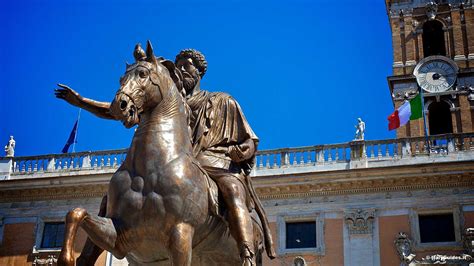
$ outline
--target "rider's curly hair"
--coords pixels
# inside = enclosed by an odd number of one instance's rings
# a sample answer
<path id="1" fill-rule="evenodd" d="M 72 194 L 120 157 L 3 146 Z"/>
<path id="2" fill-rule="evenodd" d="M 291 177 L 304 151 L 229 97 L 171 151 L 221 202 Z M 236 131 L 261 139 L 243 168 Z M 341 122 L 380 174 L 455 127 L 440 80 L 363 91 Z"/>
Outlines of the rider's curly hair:
<path id="1" fill-rule="evenodd" d="M 179 60 L 183 58 L 190 58 L 193 62 L 194 66 L 199 70 L 200 76 L 202 78 L 206 72 L 208 64 L 203 54 L 200 52 L 194 49 L 184 49 L 176 56 L 175 63 Z"/>

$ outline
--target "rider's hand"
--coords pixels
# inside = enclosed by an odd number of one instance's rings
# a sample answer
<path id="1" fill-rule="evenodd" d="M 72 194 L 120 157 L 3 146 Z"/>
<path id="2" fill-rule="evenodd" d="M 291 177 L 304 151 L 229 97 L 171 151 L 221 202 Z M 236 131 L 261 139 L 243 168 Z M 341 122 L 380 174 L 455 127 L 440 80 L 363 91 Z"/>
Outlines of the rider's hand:
<path id="1" fill-rule="evenodd" d="M 231 158 L 234 162 L 241 162 L 249 159 L 254 155 L 255 151 L 255 147 L 254 143 L 252 139 L 248 139 L 248 140 L 242 143 L 242 144 L 230 146 L 229 149 L 228 153 Z"/>
<path id="2" fill-rule="evenodd" d="M 56 84 L 61 88 L 55 89 L 55 96 L 58 98 L 62 99 L 75 106 L 81 107 L 82 100 L 82 96 L 81 96 L 75 91 L 66 85 L 60 84 Z"/>

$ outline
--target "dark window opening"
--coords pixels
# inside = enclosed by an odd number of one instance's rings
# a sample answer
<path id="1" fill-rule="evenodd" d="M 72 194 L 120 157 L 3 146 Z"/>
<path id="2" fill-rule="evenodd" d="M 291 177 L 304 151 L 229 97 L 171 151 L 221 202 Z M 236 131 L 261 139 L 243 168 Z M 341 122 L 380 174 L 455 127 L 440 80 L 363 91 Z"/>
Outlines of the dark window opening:
<path id="1" fill-rule="evenodd" d="M 42 237 L 41 248 L 58 248 L 62 247 L 63 240 L 64 236 L 65 224 L 62 222 L 53 222 L 49 223 L 45 223 L 44 226 L 43 235 Z"/>
<path id="2" fill-rule="evenodd" d="M 434 135 L 443 134 L 453 133 L 452 118 L 449 104 L 443 101 L 438 102 L 434 102 L 430 104 L 428 109 L 429 113 L 429 129 L 430 135 Z"/>
<path id="3" fill-rule="evenodd" d="M 424 23 L 423 28 L 423 36 L 422 34 L 423 43 L 424 57 L 435 55 L 441 55 L 446 56 L 445 39 L 443 30 L 443 26 L 441 22 L 435 20 Z"/>
<path id="4" fill-rule="evenodd" d="M 449 213 L 447 214 L 437 214 L 423 215 L 419 215 L 419 223 L 420 239 L 421 243 L 446 242 L 454 242 L 455 239 L 453 214 Z"/>
<path id="5" fill-rule="evenodd" d="M 316 248 L 316 221 L 310 221 L 308 222 L 286 222 L 286 249 L 309 248 Z"/>

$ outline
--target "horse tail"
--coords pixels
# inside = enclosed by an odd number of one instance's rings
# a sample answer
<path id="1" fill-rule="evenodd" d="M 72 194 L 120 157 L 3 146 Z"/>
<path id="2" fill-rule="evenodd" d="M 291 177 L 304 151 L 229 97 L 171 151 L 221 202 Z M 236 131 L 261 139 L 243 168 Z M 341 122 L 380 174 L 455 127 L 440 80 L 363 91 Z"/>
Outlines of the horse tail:
<path id="1" fill-rule="evenodd" d="M 249 175 L 246 175 L 246 178 L 245 178 L 250 196 L 255 204 L 255 209 L 258 215 L 262 225 L 264 238 L 265 248 L 267 255 L 270 259 L 274 259 L 276 257 L 276 253 L 273 246 L 273 242 L 266 214 L 257 195 L 255 191 Z"/>

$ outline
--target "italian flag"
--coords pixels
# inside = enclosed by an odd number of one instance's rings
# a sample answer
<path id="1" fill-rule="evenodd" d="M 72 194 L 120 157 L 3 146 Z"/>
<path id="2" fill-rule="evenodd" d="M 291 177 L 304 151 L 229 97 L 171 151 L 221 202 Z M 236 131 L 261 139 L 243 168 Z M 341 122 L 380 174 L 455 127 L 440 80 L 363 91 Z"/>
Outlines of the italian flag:
<path id="1" fill-rule="evenodd" d="M 388 126 L 389 130 L 396 129 L 408 123 L 409 120 L 414 120 L 418 119 L 422 117 L 422 108 L 421 97 L 419 93 L 416 97 L 409 101 L 405 101 L 403 105 L 402 105 L 396 110 L 388 118 L 389 124 Z"/>

